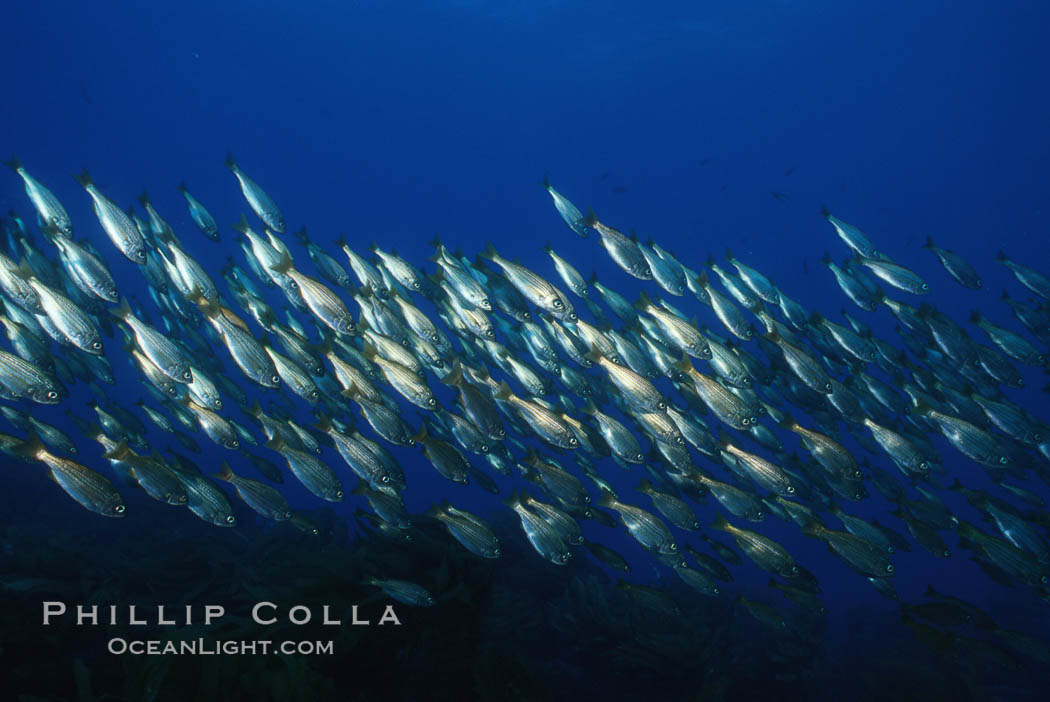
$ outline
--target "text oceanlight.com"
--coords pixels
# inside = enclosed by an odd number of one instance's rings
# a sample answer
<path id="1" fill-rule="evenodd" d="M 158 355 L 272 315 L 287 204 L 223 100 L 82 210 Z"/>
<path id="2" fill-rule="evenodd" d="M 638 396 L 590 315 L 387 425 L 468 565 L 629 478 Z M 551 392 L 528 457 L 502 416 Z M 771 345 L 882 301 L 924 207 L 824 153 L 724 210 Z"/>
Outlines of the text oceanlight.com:
<path id="1" fill-rule="evenodd" d="M 229 640 L 219 641 L 200 638 L 191 640 L 171 641 L 127 639 L 117 637 L 110 639 L 107 645 L 108 652 L 115 655 L 259 655 L 276 654 L 299 655 L 332 655 L 334 650 L 333 641 L 288 640 L 276 642 L 269 640 Z"/>

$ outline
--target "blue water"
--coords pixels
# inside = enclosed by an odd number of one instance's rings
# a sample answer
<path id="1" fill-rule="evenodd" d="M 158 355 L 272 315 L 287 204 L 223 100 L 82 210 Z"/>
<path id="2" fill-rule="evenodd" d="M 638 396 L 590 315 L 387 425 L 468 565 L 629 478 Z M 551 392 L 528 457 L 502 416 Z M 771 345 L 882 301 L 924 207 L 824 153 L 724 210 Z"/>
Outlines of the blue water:
<path id="1" fill-rule="evenodd" d="M 127 205 L 143 190 L 215 277 L 225 256 L 242 257 L 230 226 L 247 207 L 221 159 L 228 149 L 279 204 L 292 232 L 303 226 L 334 255 L 339 233 L 359 252 L 373 239 L 422 265 L 434 235 L 472 255 L 489 243 L 556 280 L 541 245 L 548 240 L 586 275 L 592 270 L 631 300 L 645 287 L 618 270 L 593 238 L 579 239 L 563 225 L 539 184 L 544 174 L 567 196 L 611 225 L 652 238 L 695 269 L 726 248 L 773 279 L 791 298 L 836 320 L 844 305 L 887 338 L 895 339 L 887 310 L 872 315 L 852 308 L 819 260 L 826 250 L 839 260 L 848 253 L 820 215 L 821 204 L 868 233 L 884 252 L 923 275 L 939 308 L 961 322 L 974 307 L 1000 323 L 1013 323 L 999 290 L 1026 297 L 1007 270 L 993 261 L 997 249 L 1043 270 L 1050 269 L 1046 246 L 1050 102 L 1045 86 L 1047 8 L 1037 3 L 921 3 L 745 2 L 724 6 L 615 2 L 426 2 L 395 10 L 382 3 L 207 3 L 193 1 L 164 6 L 138 3 L 16 3 L 5 12 L 3 132 L 7 146 L 61 198 L 78 229 L 104 250 L 123 293 L 147 302 L 141 275 L 111 249 L 93 217 L 89 199 L 69 175 L 86 165 L 104 192 Z M 1034 633 L 1048 622 L 1045 603 L 992 584 L 960 550 L 939 561 L 917 546 L 894 557 L 902 600 L 918 599 L 929 582 L 993 611 L 1001 625 Z M 850 635 L 851 612 L 896 621 L 898 608 L 794 527 L 771 518 L 759 530 L 779 540 L 821 579 L 832 641 Z M 164 506 L 130 494 L 128 519 L 101 528 L 39 473 L 17 467 L 5 479 L 17 506 L 77 528 L 132 529 Z M 497 498 L 476 487 L 450 487 L 412 450 L 396 451 L 409 475 L 408 505 L 416 511 L 443 497 L 483 514 L 503 509 Z M 639 582 L 677 581 L 623 534 L 588 523 L 585 532 L 625 553 Z M 921 246 L 927 235 L 975 263 L 985 283 L 978 293 L 958 287 Z M 199 237 L 174 186 L 183 179 L 221 224 L 221 244 Z M 969 485 L 989 487 L 981 470 L 937 438 L 947 472 Z M 749 564 L 735 570 L 732 590 L 779 602 L 764 591 L 767 575 Z M 1028 373 L 1030 390 L 1011 395 L 1037 416 L 1050 417 L 1041 373 Z M 121 398 L 144 394 L 114 341 L 109 342 Z M 70 428 L 64 409 L 90 418 L 81 386 L 66 407 L 40 409 L 37 416 Z M 16 177 L 3 176 L 0 209 L 31 213 Z M 853 511 L 904 530 L 877 492 Z M 227 457 L 199 434 L 205 472 Z M 610 466 L 602 472 L 626 490 L 643 476 Z M 206 540 L 212 528 L 186 514 L 181 528 Z M 976 522 L 979 515 L 949 492 L 944 499 L 960 516 Z M 105 470 L 97 446 L 78 440 L 85 462 Z M 284 482 L 296 506 L 317 506 L 290 478 Z M 714 316 L 687 297 L 681 305 L 715 326 Z M 705 527 L 716 510 L 710 500 L 697 508 Z M 364 501 L 355 497 L 337 510 L 347 516 Z M 500 479 L 504 496 L 522 481 Z"/>

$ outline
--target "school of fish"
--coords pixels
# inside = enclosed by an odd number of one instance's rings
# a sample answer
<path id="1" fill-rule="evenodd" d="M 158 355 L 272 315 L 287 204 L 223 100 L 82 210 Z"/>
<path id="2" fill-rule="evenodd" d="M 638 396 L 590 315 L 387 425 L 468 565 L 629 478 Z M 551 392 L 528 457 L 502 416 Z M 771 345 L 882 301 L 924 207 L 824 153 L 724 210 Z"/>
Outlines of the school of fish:
<path id="1" fill-rule="evenodd" d="M 288 473 L 321 501 L 363 497 L 373 529 L 393 539 L 410 539 L 414 519 L 436 519 L 467 551 L 487 560 L 501 557 L 501 542 L 485 519 L 455 506 L 457 486 L 473 483 L 503 498 L 537 556 L 559 566 L 588 553 L 614 571 L 630 571 L 628 560 L 607 545 L 584 538 L 582 520 L 625 529 L 651 556 L 703 596 L 721 597 L 742 555 L 770 574 L 770 586 L 803 610 L 822 614 L 819 580 L 782 545 L 761 532 L 767 518 L 782 520 L 825 544 L 845 565 L 885 596 L 895 599 L 893 554 L 917 546 L 936 558 L 949 558 L 954 542 L 993 580 L 1050 601 L 1050 512 L 1026 480 L 1050 481 L 1050 428 L 1009 396 L 1025 383 L 1017 364 L 1045 368 L 1050 341 L 1050 277 L 999 253 L 1020 287 L 1001 295 L 1016 321 L 1003 325 L 976 312 L 963 324 L 924 302 L 931 286 L 852 225 L 825 210 L 823 216 L 850 253 L 843 263 L 823 261 L 850 303 L 866 313 L 886 306 L 898 322 L 896 339 L 879 338 L 854 309 L 836 322 L 795 302 L 764 274 L 727 252 L 723 262 L 710 258 L 699 273 L 655 242 L 643 243 L 579 209 L 544 180 L 559 216 L 577 236 L 595 236 L 619 269 L 650 287 L 632 302 L 595 277 L 588 279 L 547 243 L 553 273 L 526 268 L 490 246 L 473 259 L 435 239 L 429 274 L 391 249 L 341 242 L 328 252 L 302 231 L 290 236 L 279 206 L 230 156 L 225 159 L 254 217 L 233 224 L 243 257 L 226 259 L 220 272 L 186 254 L 181 237 L 221 238 L 219 225 L 184 183 L 177 187 L 199 232 L 176 232 L 142 194 L 138 209 L 125 209 L 98 188 L 86 170 L 76 177 L 92 202 L 97 223 L 74 223 L 53 193 L 14 157 L 8 164 L 24 185 L 39 233 L 13 211 L 5 222 L 0 266 L 5 349 L 0 349 L 0 411 L 18 434 L 0 434 L 0 451 L 43 466 L 59 488 L 92 513 L 121 518 L 128 509 L 115 484 L 135 484 L 151 497 L 217 526 L 235 527 L 234 495 L 262 518 L 317 532 L 280 492 Z M 452 487 L 425 515 L 409 514 L 401 496 L 412 481 L 388 446 L 416 447 Z M 961 621 L 995 630 L 978 607 L 931 589 L 926 602 L 906 606 L 905 621 L 933 637 Z M 60 404 L 79 381 L 99 400 L 69 417 L 98 448 L 87 458 L 68 433 L 34 416 L 31 403 Z M 206 473 L 179 452 L 155 452 L 146 441 L 147 422 L 194 453 L 211 440 L 254 471 Z M 120 292 L 107 262 L 117 252 L 140 268 L 153 309 Z M 148 397 L 132 405 L 102 388 L 115 382 L 111 363 L 121 357 L 138 369 Z M 981 277 L 964 258 L 927 240 L 925 247 L 960 286 L 979 290 Z M 409 581 L 377 577 L 367 580 L 401 602 L 425 607 L 440 597 Z M 873 490 L 882 494 L 899 526 L 850 514 Z M 981 467 L 996 489 L 967 487 L 948 465 L 966 465 L 945 446 Z M 741 595 L 736 599 L 757 619 L 779 629 L 788 626 L 781 610 Z M 986 518 L 982 525 L 960 519 L 938 495 L 954 490 Z M 621 588 L 657 607 L 675 607 L 658 589 L 621 582 Z M 637 472 L 637 491 L 624 495 L 609 483 L 610 469 Z M 505 494 L 499 480 L 516 472 L 536 487 Z M 997 630 L 1004 641 L 1020 650 L 1036 645 L 1017 632 Z M 307 427 L 293 419 L 299 404 L 309 407 L 317 423 Z"/>

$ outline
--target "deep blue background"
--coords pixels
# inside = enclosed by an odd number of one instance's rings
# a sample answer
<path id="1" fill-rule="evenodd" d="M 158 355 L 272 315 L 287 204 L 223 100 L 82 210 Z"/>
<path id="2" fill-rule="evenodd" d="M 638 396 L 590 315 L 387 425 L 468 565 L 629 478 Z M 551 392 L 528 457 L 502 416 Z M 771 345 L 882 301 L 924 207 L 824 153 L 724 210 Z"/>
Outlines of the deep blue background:
<path id="1" fill-rule="evenodd" d="M 960 320 L 975 306 L 999 321 L 1012 319 L 997 297 L 1002 286 L 1024 293 L 993 258 L 997 248 L 1047 270 L 1046 245 L 1050 104 L 1046 87 L 1048 7 L 1033 3 L 810 2 L 735 2 L 731 8 L 686 3 L 654 14 L 651 2 L 421 3 L 411 11 L 386 9 L 383 3 L 315 2 L 305 11 L 284 3 L 59 3 L 17 3 L 5 9 L 5 39 L 0 45 L 5 101 L 0 120 L 5 142 L 63 200 L 79 231 L 107 247 L 83 192 L 69 176 L 86 164 L 106 194 L 128 204 L 144 187 L 200 259 L 240 256 L 228 226 L 247 208 L 221 160 L 228 148 L 280 204 L 291 232 L 306 224 L 316 242 L 330 244 L 341 231 L 359 251 L 373 238 L 422 264 L 434 233 L 472 253 L 492 239 L 500 250 L 554 276 L 540 245 L 548 239 L 586 274 L 592 268 L 630 298 L 640 287 L 613 267 L 594 239 L 580 240 L 563 226 L 538 183 L 544 173 L 580 207 L 593 206 L 603 221 L 653 237 L 695 268 L 728 246 L 803 304 L 832 316 L 847 302 L 818 260 L 826 249 L 839 259 L 847 253 L 819 215 L 820 203 L 866 231 L 892 257 L 922 273 L 933 288 L 931 300 Z M 995 589 L 959 551 L 948 561 L 935 561 L 919 547 L 896 558 L 901 594 L 914 599 L 935 576 L 938 587 L 994 607 L 1014 627 L 1032 615 L 1006 611 L 1003 599 L 1037 602 Z M 860 605 L 892 609 L 870 587 L 793 528 L 769 521 L 764 529 L 791 547 L 821 578 L 832 613 Z M 958 287 L 920 247 L 926 235 L 975 262 L 986 282 L 979 294 Z M 417 508 L 446 493 L 483 510 L 499 504 L 476 488 L 455 493 L 420 464 L 408 491 Z M 197 236 L 174 187 L 183 178 L 221 223 L 223 242 L 218 247 Z M 982 485 L 982 471 L 939 442 L 948 472 Z M 5 175 L 0 206 L 30 212 L 17 179 Z M 133 267 L 111 250 L 113 270 L 126 290 L 141 283 Z M 640 578 L 651 577 L 644 555 L 621 536 L 603 538 L 630 552 Z M 97 520 L 60 496 L 51 507 L 76 520 Z M 1014 397 L 1045 418 L 1045 395 L 1034 391 Z M 55 492 L 52 485 L 19 476 L 34 497 Z M 765 576 L 748 566 L 736 580 L 764 587 Z M 856 314 L 892 335 L 889 315 Z M 116 348 L 108 352 L 124 378 L 130 378 Z M 857 512 L 886 511 L 875 497 Z M 951 504 L 970 519 L 977 517 L 951 495 Z M 187 514 L 187 528 L 209 529 Z"/>

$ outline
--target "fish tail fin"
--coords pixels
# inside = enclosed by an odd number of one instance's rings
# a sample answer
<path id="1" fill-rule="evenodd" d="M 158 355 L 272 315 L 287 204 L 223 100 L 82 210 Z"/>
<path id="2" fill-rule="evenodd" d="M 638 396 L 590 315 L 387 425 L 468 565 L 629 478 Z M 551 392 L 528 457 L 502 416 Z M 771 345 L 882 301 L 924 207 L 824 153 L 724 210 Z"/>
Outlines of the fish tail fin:
<path id="1" fill-rule="evenodd" d="M 612 508 L 615 502 L 615 498 L 612 493 L 602 488 L 601 494 L 596 503 L 597 507 Z"/>
<path id="2" fill-rule="evenodd" d="M 12 154 L 11 158 L 9 160 L 3 161 L 3 164 L 10 168 L 14 171 L 18 172 L 17 171 L 22 168 L 22 164 L 16 154 Z"/>
<path id="3" fill-rule="evenodd" d="M 307 233 L 307 228 L 303 225 L 300 230 L 294 233 L 293 235 L 297 241 L 303 245 L 307 245 L 309 242 L 309 237 Z"/>
<path id="4" fill-rule="evenodd" d="M 215 475 L 216 478 L 225 482 L 230 482 L 235 478 L 235 474 L 227 461 L 223 460 L 221 464 L 220 469 Z"/>
<path id="5" fill-rule="evenodd" d="M 140 195 L 136 196 L 136 200 L 144 209 L 149 207 L 151 203 L 148 194 L 148 193 L 145 189 Z"/>
<path id="6" fill-rule="evenodd" d="M 1006 255 L 1002 249 L 997 251 L 996 257 L 996 261 L 1001 262 L 999 263 L 1004 263 L 1008 260 Z"/>
<path id="7" fill-rule="evenodd" d="M 983 318 L 981 314 L 978 310 L 975 309 L 970 312 L 969 321 L 974 324 L 979 325 Z"/>
<path id="8" fill-rule="evenodd" d="M 592 400 L 588 399 L 585 404 L 581 411 L 585 414 L 592 416 L 596 414 L 598 410 L 596 406 Z"/>
<path id="9" fill-rule="evenodd" d="M 592 349 L 585 354 L 584 353 L 584 358 L 589 361 L 593 363 L 599 363 L 601 358 L 603 357 L 602 353 L 598 349 L 597 347 L 592 347 Z"/>
<path id="10" fill-rule="evenodd" d="M 925 415 L 932 411 L 932 409 L 923 399 L 917 399 L 913 401 L 913 413 L 921 415 Z"/>
<path id="11" fill-rule="evenodd" d="M 274 436 L 276 437 L 264 443 L 264 447 L 279 453 L 286 447 L 286 442 L 279 436 Z"/>
<path id="12" fill-rule="evenodd" d="M 709 284 L 709 280 L 706 271 L 701 271 L 697 276 L 697 282 L 701 288 L 706 288 Z"/>
<path id="13" fill-rule="evenodd" d="M 231 172 L 235 172 L 237 165 L 233 156 L 232 151 L 228 151 L 223 163 Z"/>
<path id="14" fill-rule="evenodd" d="M 279 262 L 277 262 L 269 268 L 276 273 L 281 274 L 285 274 L 293 268 L 293 261 L 288 253 L 281 251 Z"/>
<path id="15" fill-rule="evenodd" d="M 334 429 L 331 419 L 323 413 L 319 413 L 317 417 L 317 421 L 314 425 L 314 428 L 323 433 L 327 434 Z"/>
<path id="16" fill-rule="evenodd" d="M 86 167 L 82 169 L 81 174 L 75 175 L 74 174 L 74 178 L 82 187 L 87 188 L 93 185 L 93 181 L 87 168 Z"/>
<path id="17" fill-rule="evenodd" d="M 119 308 L 115 310 L 111 309 L 109 310 L 112 315 L 118 319 L 124 320 L 133 314 L 127 298 L 122 297 Z"/>
<path id="18" fill-rule="evenodd" d="M 495 261 L 498 256 L 498 253 L 495 249 L 491 242 L 486 242 L 486 248 L 478 255 L 482 258 L 488 260 Z"/>
<path id="19" fill-rule="evenodd" d="M 675 369 L 683 373 L 689 374 L 694 368 L 690 359 L 687 355 L 683 354 L 682 358 L 674 364 Z"/>
<path id="20" fill-rule="evenodd" d="M 541 184 L 544 189 L 549 191 L 552 186 L 549 177 L 549 175 L 545 173 L 542 179 Z"/>
<path id="21" fill-rule="evenodd" d="M 823 527 L 817 521 L 811 521 L 801 528 L 801 533 L 804 535 L 816 538 L 820 538 Z"/>
<path id="22" fill-rule="evenodd" d="M 184 195 L 189 191 L 184 180 L 182 180 L 176 187 L 177 192 Z"/>
<path id="23" fill-rule="evenodd" d="M 932 250 L 935 246 L 931 236 L 927 234 L 923 248 L 928 250 Z"/>
<path id="24" fill-rule="evenodd" d="M 243 213 L 239 219 L 236 223 L 232 225 L 232 228 L 239 233 L 246 234 L 250 228 L 246 217 Z"/>
<path id="25" fill-rule="evenodd" d="M 636 310 L 642 311 L 646 311 L 653 303 L 651 299 L 645 291 L 641 291 L 636 302 L 633 305 Z"/>
<path id="26" fill-rule="evenodd" d="M 422 448 L 425 439 L 430 438 L 426 429 L 426 423 L 422 421 L 419 431 L 411 437 L 412 442 L 419 444 Z"/>
<path id="27" fill-rule="evenodd" d="M 453 364 L 452 370 L 438 381 L 443 384 L 455 387 L 459 387 L 464 381 L 463 371 L 460 361 L 456 360 Z"/>
<path id="28" fill-rule="evenodd" d="M 716 530 L 723 531 L 728 531 L 730 525 L 728 521 L 721 514 L 717 514 L 715 517 L 711 525 L 711 528 Z"/>
<path id="29" fill-rule="evenodd" d="M 821 216 L 826 219 L 830 220 L 831 216 L 831 212 L 825 204 L 821 204 Z"/>
<path id="30" fill-rule="evenodd" d="M 20 457 L 29 460 L 38 460 L 38 455 L 43 451 L 47 451 L 41 440 L 35 431 L 30 430 L 25 441 L 14 448 L 13 452 Z"/>
<path id="31" fill-rule="evenodd" d="M 586 214 L 580 222 L 581 225 L 586 228 L 592 228 L 599 223 L 599 221 L 593 209 L 589 207 Z"/>
<path id="32" fill-rule="evenodd" d="M 513 394 L 508 384 L 504 381 L 500 381 L 499 387 L 494 396 L 495 399 L 499 401 L 509 401 Z"/>

